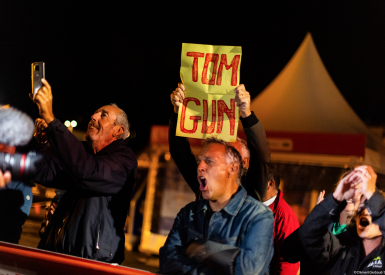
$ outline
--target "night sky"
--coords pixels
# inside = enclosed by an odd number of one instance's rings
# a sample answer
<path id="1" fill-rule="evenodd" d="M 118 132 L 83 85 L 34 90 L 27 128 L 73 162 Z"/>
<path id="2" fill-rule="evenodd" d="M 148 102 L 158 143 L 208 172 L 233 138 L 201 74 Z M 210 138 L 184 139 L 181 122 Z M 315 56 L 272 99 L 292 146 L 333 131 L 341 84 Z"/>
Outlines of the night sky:
<path id="1" fill-rule="evenodd" d="M 140 1 L 128 1 L 124 4 L 113 4 L 79 1 L 72 6 L 69 2 L 49 1 L 9 1 L 9 4 L 0 3 L 0 103 L 12 105 L 30 114 L 34 119 L 38 117 L 37 107 L 29 100 L 28 94 L 31 90 L 30 63 L 37 61 L 46 61 L 46 77 L 53 89 L 54 103 L 54 114 L 60 121 L 77 119 L 80 129 L 85 130 L 91 114 L 101 106 L 113 102 L 126 111 L 137 135 L 133 143 L 134 150 L 138 151 L 148 143 L 150 124 L 167 124 L 172 110 L 169 96 L 180 80 L 179 76 L 181 43 L 191 43 L 242 46 L 241 80 L 253 97 L 257 96 L 277 75 L 288 62 L 303 40 L 307 32 L 311 32 L 318 51 L 330 75 L 345 98 L 363 121 L 370 125 L 385 125 L 385 12 L 385 1 L 244 1 L 220 1 L 210 2 L 182 1 L 177 5 L 169 4 L 165 1 L 150 2 Z"/>

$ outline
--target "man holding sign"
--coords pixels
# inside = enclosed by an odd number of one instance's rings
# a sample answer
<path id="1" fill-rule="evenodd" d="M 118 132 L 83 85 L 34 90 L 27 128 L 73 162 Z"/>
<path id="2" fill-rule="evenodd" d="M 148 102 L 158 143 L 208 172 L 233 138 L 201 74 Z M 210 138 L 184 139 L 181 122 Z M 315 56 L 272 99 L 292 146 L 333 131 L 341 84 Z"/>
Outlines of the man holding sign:
<path id="1" fill-rule="evenodd" d="M 242 178 L 242 185 L 250 196 L 260 201 L 266 200 L 265 196 L 269 180 L 269 173 L 271 169 L 269 148 L 267 143 L 265 130 L 255 115 L 250 109 L 250 95 L 246 90 L 243 84 L 235 87 L 231 100 L 233 100 L 241 115 L 240 119 L 243 125 L 244 131 L 247 137 L 247 148 L 244 141 L 238 138 L 230 144 L 236 148 L 242 157 L 243 165 L 246 170 Z M 192 94 L 187 93 L 188 89 L 184 86 L 194 84 L 196 80 L 200 86 L 199 79 L 200 74 L 196 73 L 199 63 L 195 64 L 197 57 L 193 59 L 190 73 L 186 72 L 183 54 L 187 51 L 182 51 L 182 58 L 181 75 L 185 85 L 179 84 L 175 91 L 171 95 L 171 101 L 174 106 L 174 112 L 170 120 L 169 135 L 169 142 L 170 152 L 184 178 L 198 198 L 201 198 L 201 190 L 197 176 L 197 164 L 195 158 L 190 149 L 189 141 L 184 138 L 178 137 L 181 127 L 181 121 L 187 121 L 187 116 L 182 117 L 191 103 L 185 99 Z M 279 245 L 275 252 L 274 261 L 270 267 L 274 274 L 296 274 L 298 269 L 298 265 L 285 262 L 281 259 Z M 196 125 L 191 130 L 196 129 L 197 132 L 200 129 L 205 130 L 206 121 L 208 116 L 206 109 L 205 99 L 203 99 L 203 115 L 193 114 L 196 116 L 190 116 Z M 222 71 L 224 67 L 228 70 L 233 69 L 230 76 L 226 78 L 229 86 L 238 84 L 239 75 L 235 74 L 235 68 L 239 69 L 235 62 L 237 58 L 233 57 L 231 64 L 228 66 L 219 66 Z M 282 227 L 286 222 L 276 217 L 281 223 L 277 228 L 274 241 L 280 243 L 276 237 L 280 236 Z M 214 132 L 212 125 L 215 127 L 215 116 L 216 110 L 213 106 L 212 113 L 211 132 Z M 216 75 L 215 69 L 219 65 L 213 64 L 211 76 Z M 200 117 L 203 117 L 202 128 L 198 123 Z M 205 67 L 202 70 L 202 79 L 205 79 L 204 75 Z M 276 212 L 273 204 L 269 207 Z M 222 84 L 226 85 L 222 74 Z M 226 140 L 232 140 L 230 131 L 229 130 L 230 138 Z M 202 66 L 207 66 L 205 61 Z M 231 127 L 231 122 L 227 124 Z M 177 115 L 179 112 L 179 121 Z M 227 86 L 227 90 L 231 89 Z M 203 190 L 207 187 L 203 186 Z"/>
<path id="2" fill-rule="evenodd" d="M 242 184 L 250 196 L 261 201 L 266 192 L 270 165 L 270 153 L 264 128 L 250 108 L 250 95 L 243 84 L 239 85 L 239 75 L 241 51 L 240 47 L 215 46 L 220 49 L 216 54 L 218 60 L 214 59 L 211 73 L 207 72 L 206 59 L 195 57 L 188 57 L 193 53 L 206 50 L 207 45 L 183 44 L 182 51 L 181 76 L 184 84 L 179 84 L 177 89 L 171 95 L 171 101 L 174 106 L 174 112 L 170 120 L 169 133 L 169 143 L 170 153 L 184 178 L 198 198 L 200 197 L 199 183 L 197 179 L 197 164 L 195 158 L 190 149 L 190 145 L 187 139 L 177 136 L 201 138 L 205 138 L 209 135 L 214 134 L 219 138 L 229 141 L 238 151 L 241 155 L 244 169 L 249 168 L 242 178 Z M 238 126 L 238 117 L 239 111 L 245 134 L 247 138 L 247 148 L 242 140 L 236 138 L 236 130 Z M 228 113 L 220 111 L 219 105 L 226 106 L 234 104 L 234 115 L 229 114 L 228 107 L 223 109 Z M 216 101 L 212 99 L 211 112 L 211 116 L 206 111 L 209 102 L 205 98 L 222 98 Z M 194 103 L 199 101 L 203 108 L 202 113 L 194 112 L 194 108 L 201 106 Z M 191 131 L 195 129 L 195 133 L 181 133 L 184 128 Z M 216 125 L 216 111 L 215 105 L 218 105 L 218 125 Z M 207 85 L 206 79 L 207 74 L 211 74 L 211 78 Z M 222 129 L 218 126 L 222 120 Z M 205 46 L 196 48 L 191 46 Z M 234 135 L 232 129 L 235 124 Z M 217 134 L 219 128 L 223 130 Z M 208 56 L 203 53 L 199 56 Z M 191 105 L 193 110 L 188 110 Z M 206 122 L 211 117 L 211 122 Z M 216 82 L 212 81 L 216 76 Z M 210 94 L 204 93 L 209 90 Z M 231 118 L 235 119 L 231 123 Z"/>
<path id="3" fill-rule="evenodd" d="M 203 199 L 192 202 L 185 206 L 178 214 L 164 246 L 160 250 L 159 258 L 160 262 L 160 274 L 222 274 L 226 275 L 235 274 L 268 274 L 269 266 L 273 253 L 273 226 L 274 220 L 273 213 L 264 205 L 248 195 L 243 187 L 239 186 L 242 174 L 242 159 L 238 151 L 227 142 L 213 138 L 206 139 L 201 152 L 198 157 L 198 166 L 197 171 Z"/>

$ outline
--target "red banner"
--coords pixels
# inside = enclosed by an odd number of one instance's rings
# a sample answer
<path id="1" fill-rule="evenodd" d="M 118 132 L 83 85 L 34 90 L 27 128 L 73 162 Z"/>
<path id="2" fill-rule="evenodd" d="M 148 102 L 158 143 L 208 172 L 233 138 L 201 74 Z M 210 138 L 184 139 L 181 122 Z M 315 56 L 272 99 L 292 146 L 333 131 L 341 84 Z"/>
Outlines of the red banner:
<path id="1" fill-rule="evenodd" d="M 330 133 L 312 133 L 290 132 L 283 132 L 267 131 L 266 134 L 271 152 L 286 152 L 303 153 L 314 154 L 337 155 L 350 155 L 363 157 L 365 153 L 366 136 L 363 134 L 352 134 Z M 238 131 L 238 136 L 244 139 L 246 139 L 244 132 Z"/>
<path id="2" fill-rule="evenodd" d="M 365 153 L 366 136 L 362 134 L 323 133 L 312 133 L 290 132 L 285 132 L 267 131 L 266 134 L 269 144 L 270 150 L 273 152 L 289 152 L 314 154 L 337 155 L 350 155 L 363 157 Z M 150 142 L 153 143 L 164 144 L 168 144 L 168 126 L 160 126 L 152 126 Z M 190 138 L 189 141 L 192 146 L 201 146 L 202 143 L 201 139 Z M 243 131 L 238 131 L 238 136 L 246 140 L 246 136 Z"/>

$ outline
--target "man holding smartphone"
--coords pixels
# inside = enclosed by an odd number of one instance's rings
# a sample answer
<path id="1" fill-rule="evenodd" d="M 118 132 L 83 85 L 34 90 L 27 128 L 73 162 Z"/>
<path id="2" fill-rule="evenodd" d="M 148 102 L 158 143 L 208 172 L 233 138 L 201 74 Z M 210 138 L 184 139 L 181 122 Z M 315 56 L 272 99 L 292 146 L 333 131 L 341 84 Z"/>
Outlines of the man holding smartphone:
<path id="1" fill-rule="evenodd" d="M 43 150 L 48 142 L 55 154 L 46 154 L 35 180 L 45 186 L 66 190 L 47 227 L 39 244 L 38 248 L 111 263 L 121 263 L 124 259 L 124 226 L 131 192 L 134 185 L 137 168 L 137 160 L 131 149 L 127 147 L 125 139 L 129 134 L 129 124 L 125 112 L 113 104 L 104 106 L 98 109 L 91 117 L 86 134 L 87 142 L 80 142 L 59 120 L 55 119 L 52 109 L 52 89 L 46 80 L 42 79 L 43 87 L 37 91 L 34 97 L 30 96 L 37 105 L 41 116 L 35 122 L 36 128 L 34 136 L 36 141 L 36 148 Z"/>

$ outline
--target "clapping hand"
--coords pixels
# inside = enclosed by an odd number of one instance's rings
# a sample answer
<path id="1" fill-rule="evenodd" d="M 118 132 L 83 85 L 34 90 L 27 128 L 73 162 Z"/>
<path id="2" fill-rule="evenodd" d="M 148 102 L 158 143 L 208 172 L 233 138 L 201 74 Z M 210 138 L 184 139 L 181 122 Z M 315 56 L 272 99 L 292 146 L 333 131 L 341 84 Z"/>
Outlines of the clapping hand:
<path id="1" fill-rule="evenodd" d="M 335 199 L 339 201 L 348 200 L 352 198 L 359 193 L 362 193 L 366 199 L 370 199 L 376 189 L 376 182 L 377 176 L 372 167 L 364 165 L 357 167 L 349 174 L 340 181 L 333 195 Z"/>
<path id="2" fill-rule="evenodd" d="M 362 182 L 361 178 L 356 170 L 351 171 L 347 176 L 340 180 L 336 189 L 333 194 L 333 195 L 336 200 L 341 201 L 348 200 L 352 198 L 357 194 L 361 192 Z"/>
<path id="3" fill-rule="evenodd" d="M 376 183 L 377 175 L 374 171 L 372 167 L 368 166 L 364 165 L 366 166 L 361 166 L 354 168 L 356 169 L 353 170 L 357 172 L 357 176 L 361 178 L 362 183 L 361 188 L 362 194 L 368 199 L 370 199 L 376 189 Z"/>

